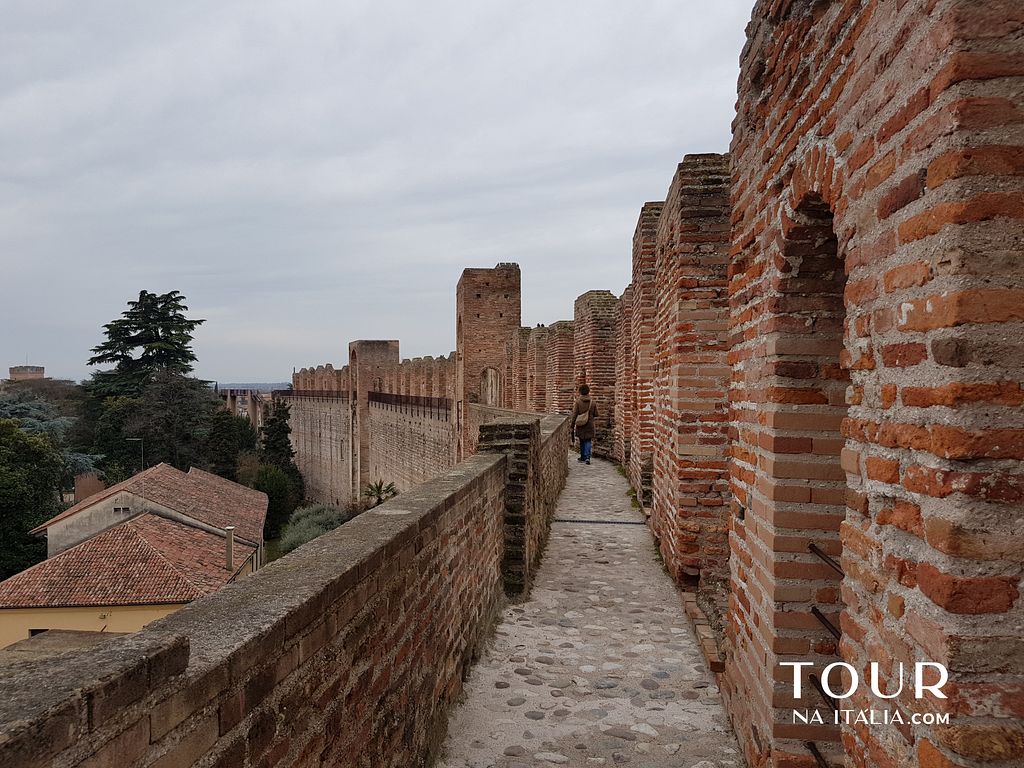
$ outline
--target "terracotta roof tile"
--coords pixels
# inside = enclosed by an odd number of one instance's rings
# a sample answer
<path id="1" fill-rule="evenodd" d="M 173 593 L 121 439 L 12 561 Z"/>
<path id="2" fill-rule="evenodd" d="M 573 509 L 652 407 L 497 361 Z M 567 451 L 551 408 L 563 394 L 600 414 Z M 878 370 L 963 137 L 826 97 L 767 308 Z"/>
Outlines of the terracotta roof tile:
<path id="1" fill-rule="evenodd" d="M 187 474 L 169 465 L 161 463 L 82 501 L 34 529 L 31 533 L 41 533 L 54 523 L 72 516 L 117 493 L 125 491 L 209 525 L 222 529 L 230 524 L 236 526 L 236 536 L 252 543 L 261 543 L 268 503 L 266 494 L 193 467 Z"/>
<path id="2" fill-rule="evenodd" d="M 171 604 L 188 602 L 225 585 L 255 550 L 236 540 L 234 560 L 236 567 L 231 573 L 225 567 L 225 538 L 178 521 L 165 519 L 155 514 L 144 514 L 98 534 L 0 583 L 0 608 Z"/>

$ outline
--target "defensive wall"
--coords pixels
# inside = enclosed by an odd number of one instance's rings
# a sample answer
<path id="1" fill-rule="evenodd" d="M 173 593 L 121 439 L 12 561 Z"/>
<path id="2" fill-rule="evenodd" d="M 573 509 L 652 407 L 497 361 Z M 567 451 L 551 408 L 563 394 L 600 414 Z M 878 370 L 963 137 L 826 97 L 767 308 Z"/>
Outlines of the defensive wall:
<path id="1" fill-rule="evenodd" d="M 444 736 L 448 708 L 459 695 L 466 670 L 486 638 L 504 598 L 527 589 L 553 514 L 553 502 L 566 479 L 567 418 L 518 416 L 484 428 L 477 453 L 449 471 L 360 516 L 243 579 L 139 631 L 76 654 L 12 663 L 4 669 L 4 696 L 0 701 L 0 766 L 126 766 L 233 768 L 328 765 L 365 768 L 427 766 Z"/>
<path id="2" fill-rule="evenodd" d="M 747 759 L 754 766 L 1009 766 L 1024 750 L 1024 656 L 1020 581 L 1024 568 L 1024 398 L 1022 222 L 1024 215 L 1024 6 L 1009 0 L 856 0 L 763 0 L 755 5 L 741 60 L 738 109 L 729 155 L 687 154 L 668 180 L 666 198 L 642 206 L 633 237 L 631 284 L 619 295 L 594 289 L 576 299 L 572 320 L 521 328 L 515 265 L 466 272 L 457 292 L 457 348 L 450 397 L 454 428 L 452 463 L 475 452 L 480 428 L 515 411 L 567 412 L 579 383 L 589 383 L 601 413 L 595 450 L 621 463 L 646 511 L 668 570 L 685 589 L 694 590 L 717 635 L 723 693 Z M 818 688 L 822 666 L 844 660 L 862 672 L 862 682 L 844 708 L 918 714 L 953 714 L 953 725 L 908 724 L 891 727 L 794 723 L 792 709 L 818 709 L 830 723 L 835 702 Z M 899 671 L 918 661 L 940 662 L 949 670 L 948 699 L 917 699 Z M 796 701 L 786 662 L 812 662 Z M 429 396 L 411 372 L 382 386 Z M 879 662 L 881 698 L 862 684 L 871 661 Z"/>

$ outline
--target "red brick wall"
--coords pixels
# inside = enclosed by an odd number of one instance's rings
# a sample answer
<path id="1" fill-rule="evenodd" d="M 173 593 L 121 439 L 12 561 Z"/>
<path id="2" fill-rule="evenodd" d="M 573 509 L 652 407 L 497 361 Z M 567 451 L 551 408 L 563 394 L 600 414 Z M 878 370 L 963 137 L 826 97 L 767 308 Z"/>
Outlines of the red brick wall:
<path id="1" fill-rule="evenodd" d="M 572 410 L 574 395 L 573 357 L 574 341 L 573 325 L 571 321 L 559 321 L 548 326 L 549 335 L 547 341 L 545 372 L 546 385 L 545 400 L 546 411 L 553 413 L 567 413 Z"/>
<path id="2" fill-rule="evenodd" d="M 632 333 L 633 289 L 631 284 L 625 290 L 617 302 L 615 321 L 615 384 L 612 458 L 622 466 L 628 468 L 629 456 L 629 441 L 632 433 L 635 403 L 635 387 L 634 356 L 632 346 Z"/>
<path id="3" fill-rule="evenodd" d="M 620 427 L 628 437 L 629 455 L 627 474 L 640 499 L 648 506 L 652 503 L 652 483 L 654 440 L 654 393 L 653 384 L 655 371 L 657 298 L 658 286 L 656 278 L 656 250 L 658 225 L 664 204 L 660 202 L 649 202 L 643 206 L 633 238 L 631 292 L 628 299 L 631 305 L 630 310 L 623 315 L 629 317 L 629 349 L 631 358 L 626 368 L 632 375 L 631 385 L 625 388 L 629 403 L 627 411 L 629 423 Z"/>
<path id="4" fill-rule="evenodd" d="M 547 383 L 546 374 L 548 330 L 545 326 L 538 326 L 530 330 L 527 346 L 527 395 L 524 410 L 535 412 L 543 412 L 547 410 L 546 403 Z"/>
<path id="5" fill-rule="evenodd" d="M 725 692 L 742 743 L 752 764 L 811 765 L 806 740 L 856 766 L 973 765 L 1020 757 L 1024 748 L 1024 670 L 1020 650 L 1021 524 L 1024 446 L 1021 336 L 1024 326 L 1020 233 L 1024 216 L 1024 141 L 1024 6 L 1017 2 L 908 1 L 839 3 L 760 2 L 755 8 L 743 57 L 733 145 L 733 261 L 731 268 L 735 510 L 732 569 L 731 637 Z M 862 727 L 838 729 L 792 725 L 790 688 L 776 663 L 785 660 L 827 663 L 840 657 L 863 671 L 869 661 L 881 662 L 884 687 L 894 691 L 897 662 L 938 661 L 950 670 L 949 700 L 915 699 L 909 685 L 892 703 L 872 698 L 864 684 L 844 708 L 900 709 L 906 717 L 934 707 L 953 713 L 951 726 Z M 806 548 L 811 541 L 842 562 L 844 581 Z M 839 645 L 810 612 L 815 605 L 843 632 Z M 798 706 L 825 706 L 812 690 Z"/>
<path id="6" fill-rule="evenodd" d="M 526 409 L 528 387 L 527 380 L 527 364 L 529 328 L 519 328 L 512 332 L 506 346 L 508 359 L 506 367 L 511 373 L 510 383 L 506 387 L 505 407 L 511 409 L 522 410 Z"/>
<path id="7" fill-rule="evenodd" d="M 486 369 L 494 369 L 502 379 L 505 369 L 506 344 L 512 333 L 521 326 L 521 284 L 520 270 L 518 264 L 498 264 L 495 268 L 485 269 L 477 268 L 464 270 L 456 288 L 456 419 L 459 437 L 459 456 L 466 455 L 463 446 L 467 438 L 466 404 L 480 402 L 481 381 Z M 498 405 L 504 401 L 505 382 L 500 382 L 500 399 L 493 405 Z"/>
<path id="8" fill-rule="evenodd" d="M 595 421 L 594 455 L 610 457 L 612 453 L 615 387 L 615 319 L 618 299 L 608 291 L 595 290 L 583 294 L 576 299 L 574 309 L 574 370 L 577 384 L 587 383 L 591 389 L 591 398 L 598 410 L 598 416 Z"/>
<path id="9" fill-rule="evenodd" d="M 687 155 L 677 168 L 657 224 L 654 288 L 656 312 L 654 324 L 652 524 L 668 569 L 677 581 L 698 583 L 708 592 L 727 577 L 728 403 L 727 327 L 728 323 L 727 270 L 729 239 L 729 165 L 727 155 Z M 640 259 L 641 275 L 649 270 L 648 256 Z"/>

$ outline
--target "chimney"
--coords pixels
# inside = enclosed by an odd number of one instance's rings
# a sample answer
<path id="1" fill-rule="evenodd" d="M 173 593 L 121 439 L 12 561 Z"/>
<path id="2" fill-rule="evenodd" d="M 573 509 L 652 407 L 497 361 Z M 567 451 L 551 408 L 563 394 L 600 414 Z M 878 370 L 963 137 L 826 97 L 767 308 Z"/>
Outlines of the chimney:
<path id="1" fill-rule="evenodd" d="M 234 536 L 235 526 L 228 526 L 224 529 L 226 533 L 226 567 L 229 572 L 233 572 L 234 568 L 233 547 L 234 549 Z"/>

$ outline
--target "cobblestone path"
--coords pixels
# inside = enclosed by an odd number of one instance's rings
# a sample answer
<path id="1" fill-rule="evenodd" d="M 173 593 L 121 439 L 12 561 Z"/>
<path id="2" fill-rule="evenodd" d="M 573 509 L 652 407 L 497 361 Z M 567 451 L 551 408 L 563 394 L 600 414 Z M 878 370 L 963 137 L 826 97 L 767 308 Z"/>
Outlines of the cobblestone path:
<path id="1" fill-rule="evenodd" d="M 645 525 L 556 522 L 528 601 L 506 608 L 491 649 L 474 669 L 466 688 L 467 700 L 452 716 L 440 768 L 532 768 L 555 765 L 586 766 L 630 764 L 644 768 L 714 768 L 743 765 L 712 676 L 705 665 L 676 588 L 659 561 L 650 532 Z M 598 460 L 588 467 L 570 459 L 570 477 L 556 509 L 556 519 L 593 520 L 640 523 L 643 516 L 631 506 L 627 484 L 612 465 Z"/>

